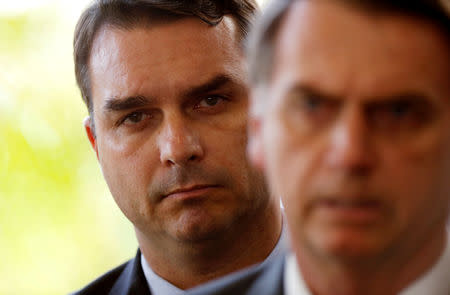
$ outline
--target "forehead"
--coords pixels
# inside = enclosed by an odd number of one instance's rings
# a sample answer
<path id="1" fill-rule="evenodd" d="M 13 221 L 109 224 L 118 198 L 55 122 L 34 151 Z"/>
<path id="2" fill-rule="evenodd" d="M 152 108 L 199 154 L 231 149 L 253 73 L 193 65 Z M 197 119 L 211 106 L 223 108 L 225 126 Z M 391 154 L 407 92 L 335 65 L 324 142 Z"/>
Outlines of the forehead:
<path id="1" fill-rule="evenodd" d="M 362 95 L 382 96 L 404 88 L 435 88 L 448 88 L 449 65 L 448 37 L 432 23 L 406 15 L 367 12 L 338 1 L 296 1 L 291 7 L 281 24 L 279 32 L 275 40 L 275 65 L 272 77 L 276 79 L 284 78 L 286 83 L 296 82 L 304 83 L 321 88 L 339 96 Z"/>
<path id="2" fill-rule="evenodd" d="M 217 26 L 210 26 L 196 18 L 185 18 L 166 24 L 159 24 L 153 27 L 149 26 L 140 26 L 127 30 L 105 26 L 96 36 L 91 53 L 89 68 L 92 85 L 92 95 L 94 99 L 94 108 L 96 99 L 117 96 L 154 94 L 163 91 L 171 90 L 175 91 L 190 87 L 192 83 L 199 83 L 203 80 L 207 80 L 217 74 L 226 74 L 242 80 L 242 54 L 238 42 L 235 23 L 231 18 L 226 16 Z"/>

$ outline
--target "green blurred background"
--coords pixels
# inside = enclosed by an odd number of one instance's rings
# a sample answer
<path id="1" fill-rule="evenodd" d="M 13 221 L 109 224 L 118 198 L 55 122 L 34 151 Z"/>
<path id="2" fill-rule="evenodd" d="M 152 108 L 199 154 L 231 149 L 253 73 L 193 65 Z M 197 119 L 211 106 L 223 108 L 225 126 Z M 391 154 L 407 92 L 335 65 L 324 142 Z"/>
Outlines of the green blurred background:
<path id="1" fill-rule="evenodd" d="M 87 113 L 82 103 L 74 80 L 71 44 L 74 25 L 86 1 L 38 1 L 34 0 L 0 4 L 0 294 L 65 294 L 78 288 L 106 270 L 124 261 L 134 254 L 137 245 L 132 228 L 115 205 L 103 180 L 94 155 L 83 133 L 82 122 Z"/>
<path id="2" fill-rule="evenodd" d="M 75 84 L 72 57 L 72 37 L 75 24 L 83 8 L 88 4 L 89 0 L 36 0 L 20 1 L 0 0 L 0 295 L 38 295 L 66 294 L 79 288 L 109 269 L 134 256 L 137 246 L 132 226 L 123 216 L 110 195 L 103 179 L 94 154 L 85 137 L 82 122 L 87 113 Z"/>

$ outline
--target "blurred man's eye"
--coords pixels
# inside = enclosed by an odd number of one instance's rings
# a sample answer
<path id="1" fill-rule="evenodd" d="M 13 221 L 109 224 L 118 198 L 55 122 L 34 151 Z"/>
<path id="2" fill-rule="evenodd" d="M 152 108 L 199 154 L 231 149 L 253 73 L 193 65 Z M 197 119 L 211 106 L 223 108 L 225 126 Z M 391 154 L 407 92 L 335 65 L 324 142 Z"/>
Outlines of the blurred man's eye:
<path id="1" fill-rule="evenodd" d="M 283 99 L 282 107 L 283 117 L 285 121 L 289 126 L 293 132 L 297 132 L 299 135 L 318 134 L 318 131 L 327 127 L 336 119 L 340 105 L 339 100 L 321 95 L 311 90 L 300 87 L 287 92 L 286 96 Z"/>
<path id="2" fill-rule="evenodd" d="M 303 105 L 306 110 L 314 112 L 314 111 L 318 111 L 320 107 L 324 107 L 325 103 L 323 100 L 317 97 L 313 97 L 309 96 L 307 97 L 303 97 L 302 100 Z"/>
<path id="3" fill-rule="evenodd" d="M 424 126 L 431 118 L 431 110 L 429 104 L 421 100 L 411 99 L 400 99 L 402 100 L 397 100 L 385 102 L 374 105 L 368 108 L 369 118 L 374 128 L 379 131 L 383 131 L 392 133 L 395 132 L 413 132 Z"/>
<path id="4" fill-rule="evenodd" d="M 380 119 L 383 118 L 387 120 L 402 120 L 414 115 L 416 111 L 412 102 L 406 101 L 394 101 L 396 102 L 388 103 L 384 106 L 380 106 L 378 110 L 375 110 L 375 115 L 380 117 Z"/>
<path id="5" fill-rule="evenodd" d="M 402 101 L 398 102 L 395 102 L 393 103 L 389 106 L 387 111 L 392 114 L 392 116 L 400 119 L 401 118 L 408 115 L 413 111 L 413 107 L 411 103 L 407 101 Z"/>
<path id="6" fill-rule="evenodd" d="M 331 121 L 334 117 L 336 112 L 337 106 L 337 102 L 333 100 L 321 97 L 321 96 L 310 94 L 305 94 L 298 97 L 302 114 L 307 119 L 311 121 L 311 123 L 317 124 L 319 125 Z"/>

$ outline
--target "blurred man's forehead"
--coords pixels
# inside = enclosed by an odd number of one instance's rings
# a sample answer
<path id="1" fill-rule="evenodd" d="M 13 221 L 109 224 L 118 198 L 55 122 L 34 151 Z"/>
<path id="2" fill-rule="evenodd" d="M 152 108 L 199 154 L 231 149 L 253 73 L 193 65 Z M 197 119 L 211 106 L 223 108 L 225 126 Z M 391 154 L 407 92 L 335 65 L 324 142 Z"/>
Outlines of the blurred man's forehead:
<path id="1" fill-rule="evenodd" d="M 429 23 L 433 24 L 443 32 L 445 36 L 449 37 L 450 21 L 450 4 L 445 4 L 447 0 L 427 1 L 429 0 L 405 1 L 375 0 L 281 0 L 277 1 L 273 1 L 260 20 L 249 40 L 247 52 L 249 57 L 250 75 L 251 82 L 259 87 L 264 87 L 264 85 L 270 78 L 271 70 L 273 67 L 273 60 L 274 40 L 279 33 L 281 25 L 289 12 L 292 11 L 292 6 L 302 4 L 302 2 L 325 3 L 333 2 L 341 6 L 347 6 L 359 11 L 361 15 L 370 18 L 376 18 L 385 15 L 396 15 L 404 17 L 406 16 Z"/>
<path id="2" fill-rule="evenodd" d="M 447 36 L 433 24 L 407 15 L 383 15 L 370 17 L 351 6 L 339 4 L 335 1 L 297 1 L 291 8 L 281 24 L 279 32 L 275 39 L 274 69 L 272 73 L 273 79 L 295 79 L 284 83 L 306 84 L 310 86 L 321 86 L 338 96 L 345 96 L 350 88 L 367 96 L 397 95 L 396 91 L 412 92 L 416 89 L 443 87 L 448 84 L 449 68 L 449 60 Z M 424 85 L 432 79 L 435 85 Z M 365 94 L 359 88 L 370 92 Z M 290 65 L 295 61 L 295 66 Z M 382 93 L 383 89 L 388 93 Z"/>

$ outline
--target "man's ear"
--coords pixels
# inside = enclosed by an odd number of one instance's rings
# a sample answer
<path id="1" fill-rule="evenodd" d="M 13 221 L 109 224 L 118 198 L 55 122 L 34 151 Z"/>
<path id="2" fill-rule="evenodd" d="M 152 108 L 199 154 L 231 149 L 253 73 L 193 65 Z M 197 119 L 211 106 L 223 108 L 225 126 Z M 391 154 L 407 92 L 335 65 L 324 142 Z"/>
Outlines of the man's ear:
<path id="1" fill-rule="evenodd" d="M 93 126 L 91 120 L 92 120 L 90 116 L 89 116 L 85 118 L 83 122 L 86 133 L 90 143 L 96 154 L 98 160 L 98 150 L 96 142 L 95 130 L 93 130 Z"/>
<path id="2" fill-rule="evenodd" d="M 262 97 L 258 97 L 255 93 L 252 93 L 250 100 L 249 114 L 248 125 L 248 138 L 247 153 L 251 163 L 258 169 L 264 173 L 265 167 L 264 147 L 263 142 L 263 102 L 261 101 Z"/>

